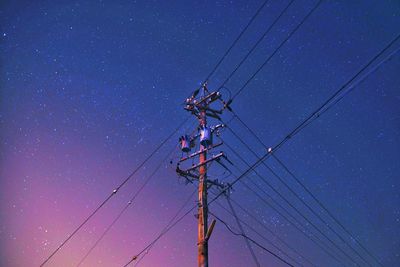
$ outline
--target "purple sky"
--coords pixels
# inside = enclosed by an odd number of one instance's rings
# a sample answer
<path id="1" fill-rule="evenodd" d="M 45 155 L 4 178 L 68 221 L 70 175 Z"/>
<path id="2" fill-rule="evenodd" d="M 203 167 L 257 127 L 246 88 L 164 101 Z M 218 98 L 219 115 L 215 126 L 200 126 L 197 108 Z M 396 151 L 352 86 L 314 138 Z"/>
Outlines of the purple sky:
<path id="1" fill-rule="evenodd" d="M 0 5 L 0 58 L 1 62 L 0 121 L 0 267 L 39 266 L 51 253 L 186 117 L 182 102 L 206 76 L 263 2 L 259 1 L 3 1 Z M 398 53 L 372 74 L 341 102 L 282 147 L 277 154 L 297 176 L 363 245 L 387 266 L 400 266 L 400 164 L 400 102 L 399 79 L 400 59 Z M 268 146 L 273 146 L 353 75 L 399 33 L 400 5 L 399 1 L 324 1 L 320 6 L 233 102 L 231 106 Z M 161 149 L 49 262 L 47 266 L 75 266 L 158 165 L 162 163 L 161 167 L 128 209 L 84 262 L 82 266 L 122 266 L 156 237 L 195 189 L 175 174 L 176 161 L 182 155 L 178 149 L 167 155 L 178 143 L 178 137 L 195 129 L 196 122 L 194 116 Z M 262 196 L 263 200 L 241 183 L 236 184 L 231 196 L 263 224 L 258 223 L 236 206 L 237 216 L 257 231 L 244 227 L 247 234 L 265 247 L 286 258 L 285 253 L 306 266 L 307 262 L 266 230 L 268 228 L 302 255 L 318 266 L 342 266 L 298 231 L 279 214 L 265 204 L 267 193 L 301 223 L 300 227 L 312 233 L 348 266 L 355 265 L 306 222 L 262 181 L 252 174 L 242 180 Z M 157 242 L 140 266 L 196 266 L 197 220 L 192 212 Z M 225 99 L 236 92 L 317 2 L 307 0 L 294 2 L 266 37 L 221 92 Z M 215 91 L 286 5 L 287 1 L 269 1 L 249 28 L 209 81 L 209 89 Z M 218 221 L 209 245 L 211 266 L 255 266 L 243 239 L 233 235 Z M 367 265 L 313 214 L 264 167 L 260 166 L 256 170 L 360 266 Z M 375 262 L 352 240 L 272 158 L 267 163 L 322 217 L 374 266 Z M 260 156 L 266 151 L 237 119 L 228 124 Z M 251 164 L 257 159 L 226 129 L 221 137 Z M 270 254 L 253 245 L 255 253 L 262 266 L 286 266 Z M 247 168 L 227 146 L 221 146 L 235 166 L 230 166 L 236 176 Z M 222 218 L 238 232 L 235 219 L 216 204 L 211 204 L 210 210 Z M 214 163 L 210 168 L 210 179 L 220 179 L 228 175 Z M 185 211 L 196 204 L 196 195 L 186 205 Z M 227 110 L 222 117 L 227 121 L 232 116 Z M 226 200 L 222 198 L 217 202 L 228 208 Z M 396 42 L 390 50 L 398 48 L 400 43 Z M 210 126 L 220 122 L 210 119 Z M 280 253 L 266 238 L 279 248 Z"/>

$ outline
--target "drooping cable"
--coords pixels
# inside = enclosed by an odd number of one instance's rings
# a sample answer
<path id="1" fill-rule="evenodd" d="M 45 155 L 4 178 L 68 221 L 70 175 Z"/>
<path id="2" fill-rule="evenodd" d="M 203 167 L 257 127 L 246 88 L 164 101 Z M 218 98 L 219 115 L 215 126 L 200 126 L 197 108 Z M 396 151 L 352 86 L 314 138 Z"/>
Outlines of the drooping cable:
<path id="1" fill-rule="evenodd" d="M 280 253 L 292 261 L 298 266 L 305 266 L 298 261 L 287 253 L 282 249 L 280 248 L 270 240 L 258 231 L 253 227 L 241 219 L 237 217 L 238 218 L 235 218 L 235 216 L 232 212 L 217 201 L 214 203 L 221 208 L 233 217 L 238 220 L 239 222 L 245 226 L 251 231 L 258 235 L 261 238 L 267 242 L 273 247 Z"/>
<path id="2" fill-rule="evenodd" d="M 234 217 L 236 221 L 238 227 L 241 232 L 242 235 L 245 236 L 246 234 L 241 223 L 241 219 L 240 221 L 236 213 L 236 212 L 231 203 L 229 196 L 226 197 L 229 206 L 231 210 L 231 213 Z M 261 266 L 251 245 L 249 240 L 245 238 L 244 238 L 247 246 L 251 255 L 256 266 L 260 267 Z"/>
<path id="3" fill-rule="evenodd" d="M 303 259 L 311 265 L 309 266 L 318 266 L 312 262 L 306 257 L 302 254 L 296 249 L 287 242 L 284 240 L 272 230 L 265 225 L 265 223 L 261 222 L 256 216 L 249 212 L 249 210 L 243 207 L 240 203 L 236 201 L 231 197 L 230 199 L 233 204 L 239 208 L 239 209 L 256 222 L 270 234 L 274 236 L 275 240 L 276 239 L 283 244 L 290 250 L 299 257 Z"/>
<path id="4" fill-rule="evenodd" d="M 237 236 L 240 236 L 245 238 L 260 248 L 267 252 L 287 265 L 290 266 L 294 267 L 294 265 L 293 265 L 287 261 L 277 254 L 263 246 L 253 239 L 242 233 L 237 233 L 231 229 L 231 227 L 223 220 L 213 213 L 214 212 L 209 211 L 210 214 L 216 219 L 222 223 L 223 223 L 226 228 L 233 234 Z"/>
<path id="5" fill-rule="evenodd" d="M 291 260 L 296 264 L 300 266 L 304 266 L 302 264 L 282 250 L 277 246 L 270 240 L 263 235 L 248 224 L 242 220 L 237 217 L 234 219 L 236 219 L 241 223 L 246 226 L 252 231 L 262 238 L 262 239 L 266 241 L 272 246 L 279 252 L 284 255 Z M 235 217 L 235 215 L 230 210 L 226 208 L 217 201 L 215 201 L 215 204 L 220 207 L 224 210 L 229 214 Z M 225 192 L 222 196 L 225 196 L 230 193 L 228 193 L 227 194 L 225 190 L 221 190 Z M 209 192 L 213 195 L 216 196 L 217 194 L 211 191 Z M 297 254 L 301 257 L 306 258 L 299 254 Z M 218 195 L 216 200 L 218 200 L 218 197 L 222 195 Z M 316 266 L 315 265 L 310 262 L 312 266 Z M 231 202 L 232 201 L 234 200 L 230 198 Z M 276 236 L 273 232 L 272 235 Z M 231 188 L 229 184 L 227 186 Z M 212 204 L 210 203 L 209 207 Z"/>

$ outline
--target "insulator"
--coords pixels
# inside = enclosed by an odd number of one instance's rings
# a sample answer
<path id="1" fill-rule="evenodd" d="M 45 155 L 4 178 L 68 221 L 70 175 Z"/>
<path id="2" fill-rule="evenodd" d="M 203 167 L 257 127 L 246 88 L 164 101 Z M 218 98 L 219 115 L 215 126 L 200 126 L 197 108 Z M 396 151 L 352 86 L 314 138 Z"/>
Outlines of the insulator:
<path id="1" fill-rule="evenodd" d="M 204 146 L 205 147 L 207 147 L 212 144 L 212 132 L 210 128 L 206 127 L 202 127 L 201 129 L 200 127 L 200 144 Z"/>
<path id="2" fill-rule="evenodd" d="M 191 149 L 190 144 L 190 137 L 188 135 L 184 135 L 179 138 L 180 146 L 181 146 L 181 150 L 186 153 L 190 152 Z"/>

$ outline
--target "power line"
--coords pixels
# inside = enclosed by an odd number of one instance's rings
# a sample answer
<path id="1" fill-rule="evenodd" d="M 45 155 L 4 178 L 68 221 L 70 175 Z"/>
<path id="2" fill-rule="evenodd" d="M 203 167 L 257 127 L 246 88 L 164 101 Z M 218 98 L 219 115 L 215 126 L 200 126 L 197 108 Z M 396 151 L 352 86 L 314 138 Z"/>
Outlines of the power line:
<path id="1" fill-rule="evenodd" d="M 280 252 L 297 264 L 301 265 L 302 266 L 299 262 L 282 250 L 274 244 L 273 243 L 273 242 L 268 239 L 263 235 L 256 230 L 245 222 L 237 217 L 234 213 L 233 207 L 232 206 L 232 211 L 230 211 L 218 202 L 215 202 L 217 206 L 221 207 L 223 209 L 228 213 L 234 217 L 239 223 L 242 223 L 247 226 L 250 230 L 254 232 L 270 244 Z M 221 194 L 217 195 L 211 191 L 216 197 L 215 200 L 219 198 L 221 196 Z M 272 231 L 267 228 L 265 228 L 269 231 L 275 236 L 278 237 Z M 227 195 L 225 190 L 221 190 L 225 193 L 223 195 Z M 231 188 L 231 185 L 230 184 L 226 185 L 230 188 Z M 305 258 L 304 256 L 298 255 L 301 257 Z M 234 200 L 232 199 L 228 199 L 232 201 Z M 243 233 L 245 232 L 241 230 Z"/>
<path id="2" fill-rule="evenodd" d="M 254 15 L 253 15 L 249 21 L 229 47 L 211 71 L 203 81 L 202 84 L 203 84 L 208 81 L 222 63 L 227 56 L 240 39 L 250 26 L 258 15 L 268 2 L 270 0 L 265 0 L 262 5 L 258 8 Z M 199 87 L 198 89 L 195 90 L 199 90 Z"/>
<path id="3" fill-rule="evenodd" d="M 330 238 L 324 233 L 313 223 L 305 216 L 285 197 L 277 190 L 262 176 L 255 170 L 251 170 L 273 191 L 291 207 L 299 215 L 320 234 L 328 240 L 332 245 L 349 259 L 353 262 L 356 263 L 351 257 Z M 276 204 L 298 223 L 299 225 L 303 225 L 282 206 L 278 203 L 270 196 L 263 190 L 259 188 L 265 194 L 269 196 L 272 201 Z M 224 144 L 243 162 L 248 166 L 250 165 L 230 146 L 224 140 Z M 243 181 L 242 184 L 256 195 L 263 200 L 261 196 L 260 196 L 246 184 Z M 337 258 L 332 256 L 326 249 L 320 246 L 324 251 L 337 260 Z M 282 216 L 282 213 L 273 208 L 276 211 Z M 257 186 L 255 183 L 250 180 L 253 184 L 253 185 Z M 270 207 L 274 207 L 273 206 L 266 202 Z M 285 215 L 284 218 L 290 222 Z M 296 227 L 301 233 L 303 231 Z M 322 243 L 322 240 L 318 239 L 321 243 Z M 316 244 L 318 243 L 313 242 Z"/>
<path id="4" fill-rule="evenodd" d="M 246 175 L 258 165 L 268 157 L 271 153 L 267 153 L 261 157 L 244 172 L 232 182 L 228 188 L 230 188 L 241 179 Z M 228 189 L 226 189 L 222 191 L 216 197 L 209 202 L 210 203 L 212 203 L 214 201 L 226 191 Z M 280 147 L 284 142 L 285 141 L 281 141 L 277 146 L 275 146 L 273 151 L 270 152 L 274 152 L 275 149 Z M 312 11 L 320 4 L 320 1 L 317 5 Z M 192 210 L 196 207 L 193 207 L 187 214 Z M 308 15 L 309 15 L 312 13 L 310 12 Z M 179 218 L 182 219 L 183 219 L 183 217 Z M 166 229 L 169 230 L 170 228 Z M 176 222 L 177 223 L 179 220 Z M 131 261 L 132 262 L 134 259 Z"/>
<path id="5" fill-rule="evenodd" d="M 238 177 L 236 178 L 232 184 L 230 184 L 228 188 L 220 192 L 215 198 L 210 201 L 210 204 L 214 201 L 220 196 L 229 188 L 230 188 L 241 179 L 246 175 L 258 165 L 268 157 L 271 153 L 267 153 L 260 158 L 243 173 Z M 321 2 L 321 0 L 311 11 L 306 17 L 307 18 L 318 6 Z M 280 145 L 279 143 L 274 149 L 278 148 Z M 187 214 L 196 207 L 193 207 L 190 211 L 185 214 Z M 305 21 L 304 19 L 301 23 L 301 24 Z M 165 229 L 168 231 L 170 228 Z M 299 27 L 300 23 L 296 29 Z M 236 94 L 234 97 L 235 97 L 238 95 Z M 183 217 L 179 218 L 182 219 L 183 219 Z M 180 221 L 178 219 L 178 221 L 176 223 Z M 131 263 L 134 259 L 131 261 L 130 261 Z M 244 88 L 243 86 L 242 90 Z M 287 41 L 286 39 L 285 42 Z M 253 77 L 255 76 L 254 74 Z"/>
<path id="6" fill-rule="evenodd" d="M 105 236 L 111 229 L 115 224 L 118 221 L 128 208 L 134 201 L 137 197 L 142 191 L 145 187 L 155 175 L 168 158 L 169 158 L 176 149 L 175 145 L 172 150 L 162 159 L 154 171 L 150 174 L 142 185 L 136 192 L 123 208 L 121 210 L 115 218 L 109 225 L 102 234 L 96 241 L 93 245 L 79 262 L 76 267 L 78 267 L 83 263 L 90 254 L 97 246 Z"/>
<path id="7" fill-rule="evenodd" d="M 189 117 L 187 117 L 183 122 L 154 149 L 150 155 L 146 157 L 144 161 L 117 187 L 110 194 L 81 224 L 51 253 L 41 264 L 40 267 L 44 266 L 70 239 L 97 213 L 119 190 L 122 187 L 130 180 L 137 171 L 143 167 L 146 162 L 151 159 L 153 155 L 157 153 L 162 146 L 188 121 Z"/>
<path id="8" fill-rule="evenodd" d="M 174 221 L 179 215 L 184 208 L 190 200 L 197 190 L 194 190 L 190 195 L 184 202 L 183 204 L 173 217 L 170 220 L 167 224 L 162 230 L 158 236 L 145 247 L 138 253 L 129 260 L 129 261 L 123 266 L 126 267 L 133 262 L 142 254 L 145 252 L 148 253 L 148 249 L 149 251 L 159 239 L 160 240 L 164 235 L 181 221 L 193 210 L 198 206 L 196 205 L 194 206 L 186 212 L 174 222 Z"/>
<path id="9" fill-rule="evenodd" d="M 216 65 L 209 74 L 206 78 L 205 81 L 207 81 L 213 74 L 223 61 L 242 36 L 252 23 L 264 7 L 267 4 L 268 0 L 267 0 L 263 2 L 263 3 L 260 7 L 252 17 L 248 23 L 245 27 L 237 37 L 228 49 L 221 58 Z"/>
<path id="10" fill-rule="evenodd" d="M 315 240 L 310 236 L 306 234 L 307 229 L 303 230 L 299 228 L 298 224 L 302 227 L 302 223 L 280 204 L 271 196 L 265 191 L 257 185 L 250 179 L 249 180 L 252 184 L 262 191 L 266 196 L 268 196 L 271 201 L 281 209 L 287 213 L 289 217 L 290 217 L 294 220 L 292 221 L 285 215 L 275 207 L 262 197 L 254 190 L 243 181 L 241 181 L 242 178 L 248 175 L 251 170 L 262 180 L 266 180 L 261 177 L 261 176 L 255 169 L 259 163 L 259 161 L 257 161 L 252 165 L 244 172 L 240 176 L 235 179 L 233 183 L 228 184 L 226 188 L 209 203 L 214 201 L 223 193 L 232 188 L 235 183 L 239 182 L 249 190 L 255 195 L 264 203 L 287 221 L 294 227 L 302 234 L 320 248 L 328 255 L 343 265 L 345 265 L 340 259 L 335 256 L 328 250 L 323 246 L 327 246 L 330 249 L 318 236 L 314 236 Z M 238 167 L 234 165 L 235 168 L 240 172 L 242 171 Z M 267 154 L 262 157 L 266 158 L 269 154 Z"/>
<path id="11" fill-rule="evenodd" d="M 286 165 L 276 157 L 275 153 L 271 154 L 285 170 L 302 186 L 304 190 L 308 192 L 313 199 L 333 218 L 336 223 L 340 225 L 343 230 L 348 234 L 349 234 L 352 239 L 353 240 L 357 242 L 359 246 L 363 248 L 363 250 L 367 252 L 378 264 L 382 266 L 382 265 L 376 257 L 370 252 L 346 229 L 344 227 L 337 218 L 334 217 L 329 211 L 315 196 L 298 178 L 294 176 L 293 172 L 292 172 L 288 169 Z M 236 118 L 245 126 L 260 143 L 261 144 L 266 148 L 267 147 L 247 124 L 239 117 L 235 114 Z M 277 173 L 273 172 L 274 176 Z M 268 169 L 270 170 L 270 168 L 268 165 Z"/>
<path id="12" fill-rule="evenodd" d="M 253 22 L 258 15 L 264 7 L 268 2 L 270 0 L 267 0 L 263 2 L 263 3 L 258 9 L 254 15 L 251 18 L 247 24 L 236 38 L 228 49 L 220 59 L 218 62 L 209 74 L 204 81 L 208 81 L 213 74 L 233 48 L 242 36 Z"/>
<path id="13" fill-rule="evenodd" d="M 232 182 L 227 188 L 223 190 L 210 201 L 209 204 L 213 202 L 223 194 L 235 184 L 239 181 L 257 166 L 268 157 L 268 156 L 273 153 L 267 153 L 261 157 L 255 162 L 245 171 Z M 166 228 L 165 231 L 148 246 L 137 255 L 141 254 L 155 243 L 163 235 L 179 222 L 197 206 L 194 206 L 187 212 L 177 220 L 174 224 L 169 227 Z M 134 258 L 125 265 L 126 267 L 138 257 L 132 257 Z M 275 146 L 273 151 L 281 146 L 281 142 L 276 146 Z M 253 242 L 254 244 L 254 240 L 250 240 Z M 258 242 L 256 245 L 259 246 Z M 226 223 L 225 226 L 227 226 Z M 300 231 L 303 233 L 301 230 Z"/>
<path id="14" fill-rule="evenodd" d="M 252 47 L 248 52 L 242 59 L 236 67 L 231 73 L 224 81 L 219 87 L 219 88 L 223 88 L 225 85 L 232 77 L 241 66 L 247 59 L 250 55 L 256 48 L 271 30 L 273 27 L 279 20 L 292 4 L 294 1 L 295 0 L 291 0 L 281 12 L 278 16 L 273 22 L 262 35 Z"/>
<path id="15" fill-rule="evenodd" d="M 318 218 L 321 222 L 327 226 L 330 231 L 331 231 L 345 244 L 365 262 L 371 266 L 371 265 L 362 255 L 343 239 L 344 238 L 324 220 L 310 205 L 306 202 L 286 183 L 284 179 L 277 174 L 273 169 L 264 162 L 261 163 L 273 174 L 274 178 L 275 177 L 297 198 L 302 204 L 306 206 L 308 210 Z M 258 156 L 250 146 L 236 133 L 229 127 L 228 128 L 230 131 L 242 144 L 246 146 L 246 147 L 252 154 L 258 158 Z M 267 184 L 272 188 L 269 183 Z"/>
<path id="16" fill-rule="evenodd" d="M 250 82 L 263 68 L 272 58 L 279 50 L 290 38 L 304 23 L 319 6 L 322 2 L 322 0 L 319 0 L 317 3 L 302 20 L 289 34 L 284 40 L 274 51 L 264 62 L 256 71 L 244 84 L 233 96 L 231 100 L 233 101 L 245 88 Z"/>
<path id="17" fill-rule="evenodd" d="M 284 214 L 271 204 L 252 188 L 243 181 L 240 182 L 244 186 L 262 201 L 266 205 L 276 212 L 280 216 L 288 222 L 300 233 L 316 245 L 328 255 L 339 263 L 344 266 L 346 265 L 339 256 L 333 254 L 333 251 L 330 251 L 331 249 L 319 236 L 315 235 L 309 231 L 307 229 L 297 218 L 290 213 L 264 190 L 258 186 L 253 182 L 251 183 L 254 185 L 260 190 L 274 203 L 284 211 L 288 216 L 284 215 Z M 303 228 L 302 230 L 298 225 L 302 226 Z M 291 219 L 287 218 L 290 217 Z"/>
<path id="18" fill-rule="evenodd" d="M 277 254 L 275 253 L 263 246 L 253 239 L 242 233 L 237 233 L 231 229 L 231 227 L 223 220 L 214 214 L 213 212 L 209 211 L 209 213 L 219 221 L 224 224 L 227 229 L 233 234 L 237 236 L 241 236 L 245 238 L 254 244 L 270 254 L 281 261 L 282 262 L 289 266 L 295 267 Z"/>
<path id="19" fill-rule="evenodd" d="M 263 4 L 257 11 L 253 17 L 251 18 L 249 22 L 239 35 L 225 53 L 214 68 L 205 80 L 207 81 L 212 75 L 220 65 L 225 58 L 229 53 L 234 46 L 244 33 L 256 17 L 266 4 L 268 1 L 268 0 L 263 3 Z M 290 6 L 293 1 L 291 1 L 289 5 L 286 7 L 284 11 Z M 280 16 L 278 16 L 278 20 L 282 15 L 283 14 L 282 12 Z M 273 24 L 275 24 L 276 20 Z M 272 27 L 273 26 L 269 27 L 272 28 Z"/>
<path id="20" fill-rule="evenodd" d="M 400 38 L 400 34 L 399 34 L 377 54 L 373 57 L 355 74 L 346 82 L 332 95 L 318 108 L 313 112 L 305 119 L 295 128 L 279 143 L 272 149 L 272 153 L 280 147 L 309 124 L 307 122 L 315 117 L 318 118 L 320 115 L 320 111 L 322 110 L 338 95 L 350 84 L 365 70 L 378 58 L 384 53 Z M 388 57 L 385 61 L 389 59 Z"/>
<path id="21" fill-rule="evenodd" d="M 226 198 L 229 206 L 238 226 L 238 227 L 243 235 L 245 235 L 245 232 L 237 215 L 230 201 L 230 199 L 228 195 Z M 248 239 L 244 238 L 247 246 L 254 261 L 256 266 L 260 267 L 261 266 L 258 260 L 250 243 Z"/>
<path id="22" fill-rule="evenodd" d="M 128 208 L 130 206 L 131 202 L 128 202 L 126 206 L 121 210 L 111 223 L 102 234 L 96 241 L 94 244 L 82 258 L 78 263 L 76 267 L 81 266 L 81 265 L 86 259 L 90 254 L 97 246 L 105 236 L 111 229 L 114 225 L 120 218 L 125 212 Z"/>
<path id="23" fill-rule="evenodd" d="M 315 266 L 317 265 L 313 263 L 303 255 L 301 254 L 294 248 L 281 238 L 273 231 L 270 229 L 262 222 L 255 216 L 242 206 L 236 201 L 231 197 L 230 200 L 233 203 L 241 210 L 245 213 L 262 227 L 266 230 L 271 234 L 279 241 L 296 254 L 301 258 L 302 258 L 307 261 L 310 265 Z M 218 205 L 224 208 L 225 209 L 222 205 Z M 217 204 L 219 204 L 218 201 Z"/>
<path id="24" fill-rule="evenodd" d="M 232 206 L 232 211 L 230 211 L 223 206 L 218 202 L 215 203 L 231 215 L 237 220 L 239 224 L 242 223 L 247 226 L 250 230 L 254 232 L 270 244 L 280 252 L 296 263 L 302 266 L 299 262 L 285 252 L 283 251 L 278 247 L 271 241 L 264 236 L 252 227 L 245 222 L 241 220 L 236 216 Z M 217 195 L 211 191 L 212 195 L 213 193 L 215 197 L 212 202 L 222 195 L 220 194 L 218 195 Z M 221 191 L 224 193 L 227 191 L 225 189 Z M 230 188 L 231 188 L 231 184 L 226 185 Z M 241 230 L 243 234 L 244 232 L 243 228 L 242 227 Z M 255 257 L 253 250 L 251 248 L 252 253 L 254 256 Z M 300 255 L 300 257 L 306 258 L 304 257 Z M 276 236 L 273 232 L 272 234 Z M 258 265 L 258 261 L 256 260 L 257 263 Z M 250 247 L 249 243 L 248 246 L 249 247 Z M 226 194 L 221 194 L 223 195 L 225 195 Z M 232 200 L 233 202 L 233 199 L 229 199 Z M 268 228 L 267 229 L 270 231 Z"/>
<path id="25" fill-rule="evenodd" d="M 270 153 L 266 153 L 266 154 L 261 157 L 261 158 L 257 160 L 249 167 L 243 172 L 238 176 L 236 178 L 232 183 L 230 183 L 213 198 L 209 203 L 209 205 L 215 201 L 229 190 L 244 177 L 250 173 L 255 168 L 264 160 L 268 157 Z M 339 262 L 340 262 L 340 260 L 334 256 L 328 251 L 317 243 L 316 244 L 318 245 L 329 255 Z M 299 231 L 299 232 L 303 234 L 308 238 L 310 238 L 310 237 L 306 235 L 303 231 L 294 224 L 292 223 Z M 289 221 L 286 216 L 282 215 L 289 223 L 290 219 Z M 279 213 L 282 214 L 272 206 L 270 206 L 274 209 Z M 266 204 L 270 205 L 267 201 Z M 195 208 L 194 206 L 192 210 Z"/>
<path id="26" fill-rule="evenodd" d="M 268 153 L 264 155 L 250 166 L 242 173 L 231 183 L 224 189 L 219 192 L 209 203 L 210 204 L 217 200 L 221 195 L 225 194 L 227 190 L 229 190 L 238 182 L 256 167 L 264 160 L 268 157 L 270 153 Z M 170 226 L 165 228 L 165 231 L 164 231 L 154 240 L 140 252 L 129 261 L 128 263 L 123 266 L 126 267 L 131 263 L 136 260 L 138 256 L 142 254 L 144 252 L 154 244 L 164 235 L 178 223 L 193 210 L 198 206 L 196 205 L 195 205 Z M 293 224 L 299 231 L 307 237 L 309 238 L 303 231 Z M 336 260 L 340 261 L 335 257 L 330 254 L 330 252 L 325 250 L 327 254 L 331 256 Z M 287 219 L 287 216 L 286 218 L 289 222 L 291 221 Z"/>
<path id="27" fill-rule="evenodd" d="M 297 183 L 301 185 L 301 186 L 318 204 L 342 229 L 351 237 L 351 239 L 355 241 L 364 251 L 380 265 L 383 266 L 381 262 L 350 232 L 329 210 L 314 194 L 310 191 L 300 179 L 298 179 L 294 173 L 288 169 L 287 165 L 282 162 L 275 154 L 271 155 L 276 159 L 279 164 L 284 168 Z"/>
<path id="28" fill-rule="evenodd" d="M 338 98 L 334 100 L 335 97 L 345 88 L 356 79 L 356 77 L 360 74 L 366 69 L 390 47 L 399 39 L 400 35 L 399 35 L 394 39 L 379 53 L 374 57 L 354 76 L 347 82 L 332 96 L 319 108 L 314 112 L 279 143 L 273 150 L 274 152 L 285 143 L 289 139 L 299 132 L 307 126 L 314 120 L 320 117 L 324 113 L 334 106 L 340 101 L 360 83 L 368 77 L 372 73 L 378 69 L 381 65 L 387 61 L 399 51 L 399 48 L 390 53 L 387 57 L 377 64 L 367 73 L 355 83 L 351 85 L 347 91 Z M 345 232 L 350 235 L 352 239 L 356 241 L 359 246 L 372 258 L 380 265 L 382 265 L 378 259 L 369 251 L 341 224 L 339 220 L 334 219 L 336 223 L 338 223 Z M 263 142 L 251 128 L 233 111 L 232 111 L 234 115 L 261 144 L 265 147 L 267 147 Z M 313 196 L 312 196 L 317 203 L 320 202 Z M 325 211 L 329 214 L 328 210 Z M 322 203 L 319 203 L 321 207 Z M 333 218 L 332 215 L 333 214 L 329 215 Z M 275 154 L 271 153 L 273 156 Z M 307 192 L 308 191 L 303 187 Z"/>
<path id="29" fill-rule="evenodd" d="M 262 234 L 247 223 L 239 218 L 238 217 L 238 216 L 233 213 L 233 210 L 231 211 L 218 202 L 215 202 L 217 206 L 221 207 L 224 210 L 229 214 L 232 216 L 242 224 L 249 228 L 252 231 L 262 238 L 262 239 L 266 241 L 272 246 L 276 249 L 282 254 L 300 266 L 304 266 L 296 260 L 281 249 L 270 240 L 263 235 Z M 272 232 L 274 236 L 276 236 L 272 231 L 270 232 Z M 234 199 L 230 198 L 231 201 Z M 267 229 L 270 231 L 268 228 Z"/>
<path id="30" fill-rule="evenodd" d="M 273 206 L 265 200 L 256 192 L 250 187 L 242 181 L 238 181 L 242 184 L 256 195 L 266 204 L 280 215 L 296 228 L 297 230 L 308 238 L 322 249 L 330 256 L 339 262 L 341 261 L 334 256 L 327 250 L 309 236 L 306 235 L 304 231 L 299 228 L 296 224 L 291 221 L 283 214 Z M 265 229 L 277 238 L 277 239 L 302 258 L 304 258 L 310 265 L 315 266 L 312 262 L 288 244 L 272 231 L 245 209 L 238 204 L 233 198 L 229 199 L 236 204 L 242 210 L 256 221 Z M 302 265 L 282 250 L 280 249 L 264 236 L 262 235 L 249 225 L 245 222 L 239 219 L 241 223 L 245 224 L 248 228 L 257 234 L 262 238 L 268 242 L 283 254 L 299 265 Z M 277 202 L 266 192 L 260 188 L 263 192 L 265 194 L 278 206 L 287 213 L 291 217 L 300 225 L 302 224 L 282 206 Z M 217 205 L 233 216 L 233 214 L 223 206 L 220 203 L 216 202 Z M 223 190 L 227 195 L 226 190 L 232 188 L 232 185 L 228 183 L 226 186 L 229 188 Z M 317 236 L 315 237 L 319 242 L 323 243 L 321 239 Z M 241 172 L 236 166 L 234 167 L 240 172 Z M 217 198 L 221 195 L 219 195 L 215 198 Z M 233 172 L 231 172 L 234 177 Z M 254 185 L 254 183 L 250 180 Z"/>
<path id="31" fill-rule="evenodd" d="M 370 70 L 350 86 L 349 86 L 347 90 L 343 92 L 340 96 L 333 100 L 326 106 L 317 113 L 314 117 L 307 121 L 307 123 L 302 126 L 296 133 L 300 131 L 304 128 L 305 128 L 315 120 L 319 118 L 319 117 L 341 101 L 341 100 L 355 89 L 357 85 L 361 84 L 366 78 L 377 70 L 385 63 L 391 59 L 395 54 L 399 52 L 400 48 L 400 47 L 393 51 L 386 57 L 378 63 Z M 394 39 L 397 40 L 398 38 Z"/>

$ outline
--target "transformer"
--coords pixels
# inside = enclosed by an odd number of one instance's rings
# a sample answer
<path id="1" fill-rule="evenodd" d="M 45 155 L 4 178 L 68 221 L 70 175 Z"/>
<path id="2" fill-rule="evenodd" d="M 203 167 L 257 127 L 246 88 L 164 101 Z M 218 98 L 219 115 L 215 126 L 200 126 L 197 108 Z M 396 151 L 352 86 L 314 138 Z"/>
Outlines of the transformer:
<path id="1" fill-rule="evenodd" d="M 179 139 L 180 144 L 182 152 L 189 153 L 191 149 L 190 144 L 190 137 L 187 135 L 183 135 L 185 136 L 181 136 Z"/>
<path id="2" fill-rule="evenodd" d="M 200 130 L 200 144 L 205 147 L 207 147 L 212 144 L 212 132 L 210 128 L 206 127 L 201 127 Z"/>

